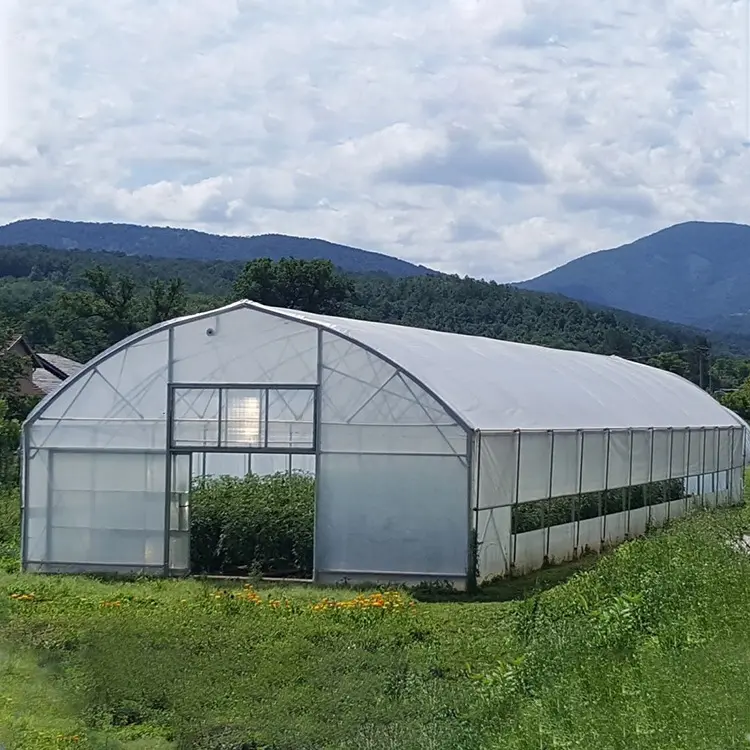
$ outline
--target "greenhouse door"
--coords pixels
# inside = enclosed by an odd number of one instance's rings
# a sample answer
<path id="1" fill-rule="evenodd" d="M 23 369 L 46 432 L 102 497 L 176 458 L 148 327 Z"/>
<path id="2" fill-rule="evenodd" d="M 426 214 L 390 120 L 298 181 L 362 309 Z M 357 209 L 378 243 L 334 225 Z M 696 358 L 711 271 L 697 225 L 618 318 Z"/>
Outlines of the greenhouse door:
<path id="1" fill-rule="evenodd" d="M 167 558 L 169 575 L 187 575 L 190 571 L 190 494 L 192 482 L 192 454 L 186 453 L 173 453 L 170 458 L 170 478 L 167 531 L 168 535 Z"/>
<path id="2" fill-rule="evenodd" d="M 259 559 L 270 562 L 265 571 L 274 576 L 282 560 L 300 558 L 305 560 L 304 570 L 312 567 L 312 540 L 314 536 L 314 477 L 316 473 L 318 386 L 299 384 L 272 385 L 268 384 L 175 384 L 169 386 L 167 505 L 165 509 L 165 574 L 179 575 L 191 572 L 191 561 L 204 560 L 195 564 L 204 573 L 221 573 L 230 568 L 244 569 L 246 563 L 255 566 Z M 218 503 L 200 504 L 201 498 L 206 498 L 206 480 L 219 503 L 230 501 L 231 507 L 219 512 L 216 519 L 221 528 L 217 532 L 221 540 L 227 538 L 225 524 L 234 529 L 228 536 L 243 542 L 222 556 L 207 555 L 195 539 L 191 556 L 191 504 L 194 524 L 206 507 L 217 513 Z M 295 529 L 295 534 L 282 534 L 269 544 L 267 528 Z M 212 550 L 223 543 L 202 537 L 202 546 Z M 222 478 L 244 480 L 240 487 L 230 485 L 221 484 Z M 254 538 L 265 551 L 262 556 L 250 550 Z M 266 516 L 253 526 L 248 516 L 259 516 L 262 509 Z M 203 524 L 215 530 L 216 523 Z"/>

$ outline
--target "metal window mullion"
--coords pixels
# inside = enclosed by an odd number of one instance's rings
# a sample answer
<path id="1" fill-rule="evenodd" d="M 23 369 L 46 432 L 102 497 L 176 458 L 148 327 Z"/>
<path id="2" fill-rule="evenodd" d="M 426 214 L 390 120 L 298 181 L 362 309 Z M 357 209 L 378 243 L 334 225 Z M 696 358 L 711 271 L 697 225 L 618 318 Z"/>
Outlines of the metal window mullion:
<path id="1" fill-rule="evenodd" d="M 691 439 L 692 431 L 689 427 L 687 430 L 687 437 L 685 449 L 684 466 L 685 475 L 683 492 L 685 496 L 684 503 L 685 516 L 689 511 L 690 497 L 689 484 L 691 465 Z"/>
<path id="2" fill-rule="evenodd" d="M 166 427 L 165 464 L 166 468 L 165 479 L 164 518 L 163 561 L 163 576 L 169 576 L 170 550 L 170 535 L 169 531 L 170 521 L 170 509 L 172 489 L 172 471 L 174 439 L 175 389 L 172 382 L 174 373 L 174 329 L 169 327 L 168 334 L 167 377 L 166 402 Z"/>
<path id="3" fill-rule="evenodd" d="M 22 427 L 21 446 L 22 456 L 21 474 L 22 488 L 20 501 L 21 507 L 21 544 L 20 549 L 21 567 L 24 571 L 26 567 L 28 548 L 28 529 L 30 470 L 30 431 L 31 427 L 28 423 L 24 423 Z M 47 473 L 47 483 L 48 487 L 51 478 L 48 470 Z"/>
<path id="4" fill-rule="evenodd" d="M 652 519 L 652 505 L 650 493 L 652 488 L 653 478 L 654 448 L 654 430 L 652 427 L 649 432 L 650 438 L 650 457 L 647 488 L 643 488 L 642 493 L 647 505 L 647 527 L 651 525 Z"/>
<path id="5" fill-rule="evenodd" d="M 701 495 L 701 507 L 705 509 L 705 484 L 706 462 L 706 427 L 701 427 L 702 437 L 702 446 L 701 469 L 700 479 Z"/>
<path id="6" fill-rule="evenodd" d="M 578 550 L 580 543 L 581 504 L 582 496 L 584 455 L 585 441 L 585 433 L 582 429 L 577 432 L 577 442 L 580 452 L 578 464 L 577 493 L 572 510 L 572 522 L 575 523 L 574 538 L 574 557 L 578 558 Z"/>
<path id="7" fill-rule="evenodd" d="M 476 445 L 475 449 L 476 463 L 476 471 L 473 475 L 474 486 L 470 487 L 470 499 L 473 495 L 474 501 L 474 505 L 473 509 L 474 517 L 474 529 L 476 537 L 476 553 L 477 565 L 479 577 L 481 577 L 481 571 L 479 568 L 479 513 L 480 497 L 482 482 L 481 466 L 482 448 L 482 433 L 478 431 L 475 434 Z"/>
<path id="8" fill-rule="evenodd" d="M 551 514 L 551 501 L 553 489 L 554 465 L 555 430 L 549 430 L 549 463 L 548 486 L 547 500 L 546 504 L 542 505 L 544 543 L 543 558 L 546 564 L 549 554 L 550 530 L 549 518 Z"/>
<path id="9" fill-rule="evenodd" d="M 223 422 L 225 423 L 228 431 L 228 415 L 226 420 L 223 420 L 223 411 L 225 407 L 224 394 L 224 389 L 219 387 L 218 392 L 217 424 L 217 440 L 216 447 L 222 447 L 222 434 Z"/>
<path id="10" fill-rule="evenodd" d="M 600 522 L 600 553 L 606 544 L 606 525 L 607 513 L 606 500 L 608 499 L 609 481 L 610 454 L 611 444 L 611 430 L 606 428 L 605 474 L 604 487 L 603 493 L 599 492 L 598 507 Z"/>
<path id="11" fill-rule="evenodd" d="M 720 469 L 719 471 L 720 463 L 721 429 L 717 427 L 715 428 L 716 438 L 715 465 L 713 475 L 714 508 L 718 507 L 719 503 L 719 481 Z"/>
<path id="12" fill-rule="evenodd" d="M 628 485 L 626 490 L 625 501 L 627 506 L 626 511 L 625 526 L 626 524 L 625 538 L 628 539 L 630 535 L 631 498 L 632 488 L 633 466 L 633 457 L 634 435 L 633 430 L 629 428 L 629 458 L 628 481 Z"/>
<path id="13" fill-rule="evenodd" d="M 734 505 L 734 465 L 735 435 L 736 429 L 732 428 L 730 432 L 730 446 L 728 467 L 727 480 L 728 501 L 728 505 Z"/>
<path id="14" fill-rule="evenodd" d="M 320 488 L 321 456 L 322 400 L 323 366 L 323 329 L 318 327 L 316 343 L 317 352 L 316 373 L 316 384 L 314 393 L 313 414 L 314 423 L 313 428 L 313 447 L 315 458 L 315 474 L 313 520 L 313 554 L 312 577 L 314 582 L 318 581 L 320 564 L 319 553 L 319 541 L 320 505 L 321 501 Z"/>
<path id="15" fill-rule="evenodd" d="M 522 434 L 520 430 L 516 430 L 516 447 L 515 478 L 514 497 L 513 508 L 511 512 L 511 519 L 510 530 L 512 546 L 511 561 L 511 568 L 515 568 L 517 547 L 517 537 L 515 520 L 519 503 L 520 483 L 521 449 L 521 436 Z"/>
<path id="16" fill-rule="evenodd" d="M 671 500 L 669 500 L 669 494 L 672 484 L 672 476 L 674 444 L 674 430 L 670 426 L 669 431 L 669 442 L 668 459 L 669 463 L 668 468 L 667 481 L 664 486 L 664 492 L 663 494 L 665 502 L 667 502 L 666 513 L 667 522 L 669 522 L 671 518 Z"/>

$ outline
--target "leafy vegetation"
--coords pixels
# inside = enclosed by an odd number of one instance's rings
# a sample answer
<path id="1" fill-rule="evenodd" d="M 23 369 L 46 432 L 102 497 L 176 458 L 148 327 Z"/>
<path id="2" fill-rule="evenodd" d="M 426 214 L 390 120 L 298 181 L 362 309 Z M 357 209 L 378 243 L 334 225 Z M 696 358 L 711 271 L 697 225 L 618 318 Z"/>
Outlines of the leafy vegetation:
<path id="1" fill-rule="evenodd" d="M 512 521 L 515 534 L 596 517 L 678 500 L 685 497 L 685 486 L 683 480 L 665 480 L 635 486 L 564 496 L 515 505 L 512 512 Z"/>
<path id="2" fill-rule="evenodd" d="M 380 321 L 628 357 L 680 374 L 711 390 L 737 388 L 750 373 L 747 359 L 737 358 L 750 354 L 750 339 L 741 336 L 705 335 L 697 331 L 612 310 L 595 309 L 573 301 L 493 283 L 452 276 L 424 276 L 397 278 L 381 275 L 344 276 L 328 261 L 283 260 L 274 264 L 262 259 L 249 263 L 148 258 L 93 251 L 62 251 L 39 247 L 0 247 L 0 309 L 15 332 L 24 332 L 35 347 L 85 361 L 130 332 L 175 315 L 209 309 L 244 296 L 268 303 Z"/>
<path id="3" fill-rule="evenodd" d="M 216 586 L 196 581 L 105 582 L 79 577 L 49 577 L 0 572 L 0 741 L 8 750 L 97 749 L 221 750 L 314 748 L 392 750 L 587 747 L 595 736 L 599 747 L 637 749 L 742 747 L 750 727 L 746 704 L 750 681 L 750 555 L 733 547 L 750 521 L 745 508 L 696 514 L 648 537 L 627 543 L 559 586 L 504 603 L 506 582 L 484 589 L 477 604 L 459 594 L 443 604 L 431 588 L 413 592 L 285 587 Z"/>
<path id="4" fill-rule="evenodd" d="M 315 479 L 310 475 L 279 473 L 270 476 L 254 475 L 238 478 L 227 476 L 197 480 L 191 495 L 191 564 L 195 572 L 242 574 L 261 572 L 265 574 L 308 576 L 312 574 L 313 557 L 314 507 Z"/>

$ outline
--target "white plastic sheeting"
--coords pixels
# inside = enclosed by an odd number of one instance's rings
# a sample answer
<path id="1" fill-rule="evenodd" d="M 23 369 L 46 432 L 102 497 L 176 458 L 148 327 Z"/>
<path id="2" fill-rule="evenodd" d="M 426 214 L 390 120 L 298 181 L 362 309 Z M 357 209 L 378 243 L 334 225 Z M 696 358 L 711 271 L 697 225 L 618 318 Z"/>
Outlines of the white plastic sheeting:
<path id="1" fill-rule="evenodd" d="M 692 383 L 668 372 L 615 357 L 561 350 L 484 338 L 367 321 L 336 318 L 295 311 L 266 308 L 347 336 L 390 359 L 423 383 L 475 430 L 495 430 L 668 428 L 737 425 L 737 417 Z"/>
<path id="2" fill-rule="evenodd" d="M 466 580 L 470 569 L 469 540 L 476 529 L 482 575 L 509 572 L 519 545 L 510 530 L 513 503 L 727 470 L 745 460 L 746 425 L 701 390 L 677 376 L 620 359 L 404 327 L 275 309 L 244 301 L 211 312 L 170 321 L 133 336 L 86 365 L 32 412 L 24 429 L 24 564 L 40 570 L 122 570 L 179 571 L 187 565 L 187 500 L 191 476 L 312 469 L 317 474 L 315 569 L 318 580 Z M 557 548 L 573 535 L 559 529 L 552 534 Z"/>

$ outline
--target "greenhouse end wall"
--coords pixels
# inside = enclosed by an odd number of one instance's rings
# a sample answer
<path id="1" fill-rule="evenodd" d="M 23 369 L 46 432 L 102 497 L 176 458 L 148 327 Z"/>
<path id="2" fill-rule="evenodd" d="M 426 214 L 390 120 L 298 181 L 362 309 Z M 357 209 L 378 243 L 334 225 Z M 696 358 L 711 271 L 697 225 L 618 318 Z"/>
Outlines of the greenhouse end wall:
<path id="1" fill-rule="evenodd" d="M 607 546 L 644 533 L 647 528 L 681 516 L 694 509 L 741 503 L 743 498 L 745 456 L 745 428 L 739 425 L 732 426 L 667 429 L 576 430 L 564 431 L 514 431 L 480 434 L 475 471 L 477 478 L 473 507 L 480 579 L 530 572 L 548 564 L 574 559 L 587 551 L 600 551 Z M 536 503 L 545 522 L 537 529 L 517 533 L 513 523 L 517 508 Z M 552 500 L 569 498 L 570 520 L 565 524 L 551 517 Z M 623 507 L 619 513 L 601 506 L 606 494 L 622 488 L 632 488 L 618 494 Z M 648 503 L 639 507 L 631 497 L 658 483 L 662 483 Z M 668 484 L 676 482 L 684 488 L 677 499 L 667 496 Z M 595 514 L 580 512 L 597 493 L 599 508 Z"/>
<path id="2" fill-rule="evenodd" d="M 261 463 L 295 452 L 316 468 L 315 579 L 324 581 L 449 579 L 462 586 L 469 563 L 469 444 L 466 430 L 419 383 L 383 358 L 337 334 L 300 321 L 239 304 L 208 314 L 174 321 L 138 335 L 104 353 L 35 410 L 24 425 L 23 562 L 25 569 L 47 572 L 89 572 L 183 574 L 190 568 L 187 538 L 190 487 L 196 465 L 219 464 L 244 451 Z M 274 410 L 274 403 L 285 405 L 285 416 Z M 234 404 L 244 404 L 240 418 Z"/>

